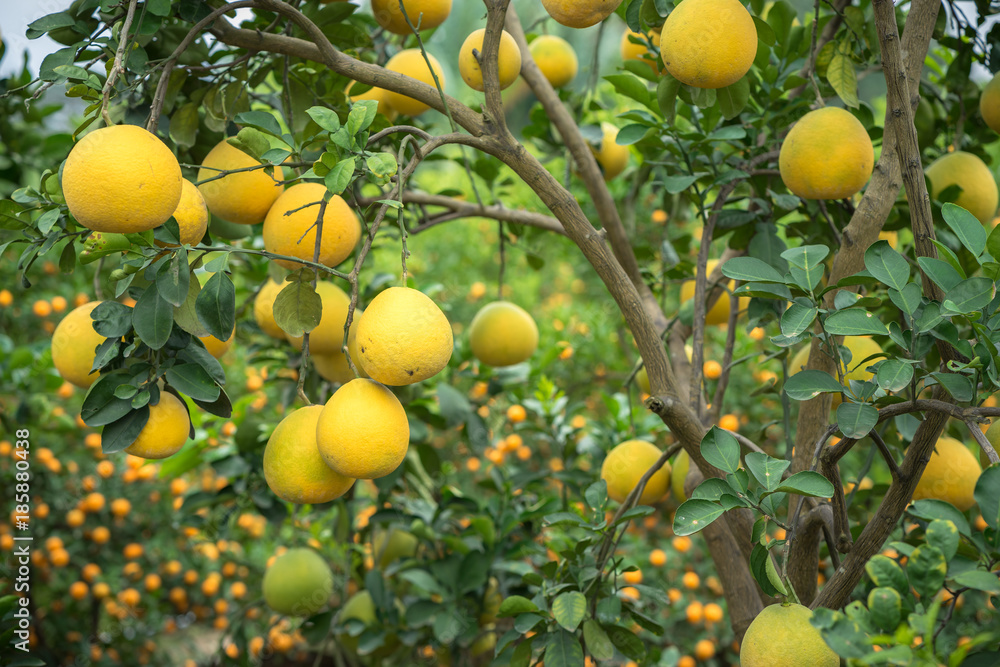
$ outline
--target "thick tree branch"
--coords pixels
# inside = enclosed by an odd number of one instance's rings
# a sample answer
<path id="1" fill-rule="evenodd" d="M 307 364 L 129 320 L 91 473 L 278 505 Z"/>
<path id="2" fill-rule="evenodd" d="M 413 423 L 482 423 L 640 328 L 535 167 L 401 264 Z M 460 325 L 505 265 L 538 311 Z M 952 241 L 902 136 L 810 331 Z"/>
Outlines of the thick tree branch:
<path id="1" fill-rule="evenodd" d="M 790 545 L 787 562 L 787 572 L 796 594 L 802 604 L 809 605 L 815 597 L 817 588 L 817 556 L 821 537 L 826 533 L 833 531 L 833 510 L 829 504 L 823 503 L 817 505 L 799 519 L 789 537 Z"/>
<path id="2" fill-rule="evenodd" d="M 507 13 L 506 28 L 518 44 L 522 57 L 522 76 L 537 97 L 571 153 L 608 237 L 615 256 L 639 294 L 647 313 L 659 333 L 664 331 L 668 321 L 651 290 L 646 285 L 614 200 L 607 187 L 593 151 L 580 132 L 576 121 L 532 58 L 526 37 L 515 10 L 512 6 Z"/>

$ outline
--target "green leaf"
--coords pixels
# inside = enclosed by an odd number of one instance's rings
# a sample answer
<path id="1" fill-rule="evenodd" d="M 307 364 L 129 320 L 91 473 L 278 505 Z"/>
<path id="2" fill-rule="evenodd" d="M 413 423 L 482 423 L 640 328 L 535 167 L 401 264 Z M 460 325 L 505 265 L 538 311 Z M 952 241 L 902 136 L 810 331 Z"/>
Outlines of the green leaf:
<path id="1" fill-rule="evenodd" d="M 931 377 L 947 390 L 950 395 L 960 402 L 967 402 L 972 401 L 974 397 L 975 389 L 971 378 L 965 375 L 957 373 L 941 372 L 930 373 Z M 928 381 L 926 384 L 931 385 Z"/>
<path id="2" fill-rule="evenodd" d="M 868 435 L 878 422 L 878 411 L 873 405 L 844 402 L 839 405 L 836 413 L 838 426 L 844 435 L 851 438 L 861 438 Z"/>
<path id="3" fill-rule="evenodd" d="M 895 631 L 902 617 L 902 602 L 900 594 L 896 589 L 888 587 L 879 587 L 874 589 L 869 593 L 867 601 L 872 620 L 877 627 L 889 632 Z"/>
<path id="4" fill-rule="evenodd" d="M 598 481 L 588 486 L 584 493 L 584 497 L 589 507 L 597 511 L 602 511 L 606 505 L 608 497 L 607 492 L 607 482 L 603 479 L 599 479 Z"/>
<path id="5" fill-rule="evenodd" d="M 890 587 L 900 592 L 907 592 L 909 589 L 905 573 L 896 561 L 884 555 L 879 554 L 872 557 L 865 565 L 866 572 L 871 580 L 879 587 Z"/>
<path id="6" fill-rule="evenodd" d="M 947 561 L 939 549 L 928 544 L 924 544 L 914 549 L 907 562 L 906 573 L 911 584 L 920 596 L 926 600 L 933 598 L 940 590 L 944 583 L 947 573 Z"/>
<path id="7" fill-rule="evenodd" d="M 132 410 L 130 402 L 116 397 L 115 392 L 118 386 L 129 379 L 127 375 L 123 370 L 111 373 L 103 374 L 92 384 L 85 397 L 81 410 L 81 417 L 88 426 L 97 427 L 109 424 L 123 417 Z"/>
<path id="8" fill-rule="evenodd" d="M 917 258 L 918 265 L 930 280 L 947 292 L 961 282 L 963 278 L 955 268 L 949 263 L 939 259 L 931 258 L 922 256 Z"/>
<path id="9" fill-rule="evenodd" d="M 637 143 L 642 140 L 651 129 L 648 125 L 636 123 L 632 123 L 622 128 L 618 133 L 615 139 L 615 143 L 620 146 L 629 146 Z"/>
<path id="10" fill-rule="evenodd" d="M 322 300 L 316 292 L 311 283 L 306 282 L 292 281 L 287 284 L 276 297 L 273 308 L 274 319 L 278 326 L 290 336 L 295 337 L 302 336 L 305 332 L 310 332 L 318 326 L 322 317 Z"/>
<path id="11" fill-rule="evenodd" d="M 154 16 L 163 17 L 169 16 L 172 3 L 172 0 L 147 0 L 145 4 L 148 12 Z"/>
<path id="12" fill-rule="evenodd" d="M 196 298 L 195 308 L 198 319 L 210 334 L 223 341 L 229 339 L 235 327 L 235 288 L 229 276 L 222 272 L 217 272 L 211 276 Z"/>
<path id="13" fill-rule="evenodd" d="M 516 616 L 520 614 L 539 611 L 538 606 L 530 600 L 521 596 L 514 595 L 504 599 L 500 606 L 497 616 L 500 618 L 504 618 Z"/>
<path id="14" fill-rule="evenodd" d="M 792 400 L 805 401 L 814 398 L 822 393 L 839 393 L 844 391 L 844 387 L 826 371 L 811 369 L 813 370 L 802 370 L 787 379 L 784 385 L 784 391 Z"/>
<path id="15" fill-rule="evenodd" d="M 769 581 L 779 594 L 788 596 L 788 591 L 781 579 L 772 558 L 768 557 L 765 561 L 765 567 L 766 575 Z"/>
<path id="16" fill-rule="evenodd" d="M 661 115 L 665 118 L 668 123 L 672 124 L 675 118 L 677 96 L 681 86 L 681 82 L 669 74 L 665 72 L 662 76 L 657 87 L 657 101 Z"/>
<path id="17" fill-rule="evenodd" d="M 175 322 L 181 329 L 194 336 L 202 337 L 209 335 L 207 328 L 202 324 L 198 317 L 196 308 L 197 298 L 201 291 L 200 281 L 193 273 L 190 277 L 188 291 L 184 303 L 174 309 L 173 317 Z"/>
<path id="18" fill-rule="evenodd" d="M 701 451 L 706 460 L 712 465 L 728 473 L 734 473 L 740 466 L 740 450 L 738 442 L 733 436 L 714 425 L 706 434 L 701 443 Z"/>
<path id="19" fill-rule="evenodd" d="M 768 549 L 758 542 L 755 543 L 750 556 L 750 566 L 751 572 L 765 594 L 773 597 L 779 593 L 778 589 L 773 585 L 768 575 L 769 568 L 767 564 L 771 559 Z"/>
<path id="20" fill-rule="evenodd" d="M 551 610 L 554 619 L 565 629 L 570 632 L 575 632 L 586 615 L 587 600 L 583 593 L 576 591 L 571 591 L 559 595 L 552 601 Z"/>
<path id="21" fill-rule="evenodd" d="M 759 282 L 784 283 L 784 279 L 773 267 L 759 259 L 752 257 L 736 257 L 729 260 L 722 265 L 721 271 L 726 277 L 747 282 Z"/>
<path id="22" fill-rule="evenodd" d="M 989 572 L 982 570 L 970 570 L 961 573 L 950 579 L 953 583 L 955 587 L 966 587 L 995 595 L 1000 595 L 1000 581 L 995 573 Z"/>
<path id="23" fill-rule="evenodd" d="M 156 284 L 159 294 L 165 301 L 173 306 L 178 307 L 182 305 L 186 299 L 190 282 L 190 269 L 187 257 L 187 251 L 182 247 L 177 250 L 174 256 L 166 265 L 162 265 L 156 275 Z"/>
<path id="24" fill-rule="evenodd" d="M 314 106 L 305 111 L 315 123 L 323 129 L 331 133 L 339 130 L 341 126 L 341 122 L 337 113 L 330 109 L 324 107 Z"/>
<path id="25" fill-rule="evenodd" d="M 67 12 L 59 12 L 46 15 L 28 24 L 26 32 L 26 37 L 30 40 L 37 39 L 46 33 L 60 28 L 72 26 L 77 22 L 73 15 Z"/>
<path id="26" fill-rule="evenodd" d="M 745 457 L 746 466 L 750 473 L 767 491 L 773 491 L 781 485 L 782 475 L 792 462 L 786 460 L 773 458 L 762 452 L 750 452 Z"/>
<path id="27" fill-rule="evenodd" d="M 838 50 L 833 55 L 827 69 L 826 78 L 845 105 L 851 108 L 859 108 L 857 85 L 857 76 L 854 64 L 851 58 Z"/>
<path id="28" fill-rule="evenodd" d="M 272 114 L 264 111 L 246 111 L 236 115 L 233 121 L 237 124 L 252 127 L 276 137 L 281 137 L 281 129 L 279 124 Z"/>
<path id="29" fill-rule="evenodd" d="M 951 560 L 957 552 L 960 538 L 957 528 L 953 522 L 948 520 L 937 519 L 931 522 L 927 527 L 925 531 L 925 541 L 940 550 L 944 556 L 946 560 Z"/>
<path id="30" fill-rule="evenodd" d="M 574 634 L 561 630 L 552 634 L 544 654 L 544 663 L 553 667 L 584 667 L 584 652 L 579 640 Z"/>
<path id="31" fill-rule="evenodd" d="M 987 278 L 979 276 L 970 278 L 959 283 L 947 291 L 942 306 L 956 313 L 973 313 L 987 307 L 996 295 L 996 289 L 993 281 Z"/>
<path id="32" fill-rule="evenodd" d="M 615 625 L 611 625 L 604 628 L 613 644 L 627 657 L 640 663 L 645 658 L 646 650 L 644 643 L 635 634 L 629 630 L 620 626 Z"/>
<path id="33" fill-rule="evenodd" d="M 95 307 L 91 314 L 94 330 L 103 336 L 110 338 L 119 338 L 128 334 L 132 329 L 132 309 L 125 305 L 111 300 L 105 300 Z"/>
<path id="34" fill-rule="evenodd" d="M 655 112 L 660 112 L 658 106 L 653 100 L 647 88 L 647 84 L 640 78 L 630 73 L 623 73 L 604 76 L 605 80 L 609 81 L 619 93 L 642 104 L 648 108 Z"/>
<path id="35" fill-rule="evenodd" d="M 857 308 L 851 308 L 831 313 L 824 324 L 824 328 L 829 334 L 850 336 L 867 335 L 888 335 L 888 329 L 873 313 Z"/>
<path id="36" fill-rule="evenodd" d="M 106 425 L 102 431 L 101 438 L 102 450 L 105 455 L 119 452 L 127 448 L 136 440 L 148 421 L 150 411 L 148 406 L 144 406 L 136 410 L 131 410 L 125 415 L 119 419 Z"/>
<path id="37" fill-rule="evenodd" d="M 1000 529 L 1000 465 L 994 464 L 984 470 L 977 481 L 974 493 L 974 497 L 981 513 L 988 526 L 994 530 Z"/>
<path id="38" fill-rule="evenodd" d="M 901 290 L 908 284 L 910 273 L 909 265 L 903 256 L 892 248 L 887 241 L 881 240 L 871 245 L 865 253 L 865 265 L 869 272 L 877 279 L 892 288 Z"/>
<path id="39" fill-rule="evenodd" d="M 890 287 L 887 291 L 888 295 L 895 306 L 912 317 L 921 304 L 922 291 L 919 285 L 913 283 L 909 283 L 901 290 L 897 290 Z"/>
<path id="40" fill-rule="evenodd" d="M 171 334 L 173 323 L 173 307 L 159 295 L 155 285 L 150 285 L 142 294 L 133 308 L 132 317 L 132 324 L 138 337 L 152 349 L 157 350 L 165 345 Z"/>
<path id="41" fill-rule="evenodd" d="M 970 526 L 964 514 L 952 505 L 944 501 L 933 499 L 923 499 L 915 501 L 907 508 L 907 512 L 915 517 L 929 521 L 935 519 L 945 519 L 954 523 L 962 535 L 971 536 Z"/>
<path id="42" fill-rule="evenodd" d="M 810 328 L 818 313 L 818 308 L 806 306 L 799 303 L 792 303 L 785 311 L 782 315 L 780 321 L 781 330 L 784 335 L 790 337 L 798 336 Z"/>
<path id="43" fill-rule="evenodd" d="M 348 132 L 353 136 L 357 136 L 371 125 L 377 115 L 378 102 L 374 100 L 362 100 L 353 104 L 348 116 L 347 125 Z"/>
<path id="44" fill-rule="evenodd" d="M 170 116 L 169 136 L 178 146 L 189 148 L 195 145 L 200 121 L 199 112 L 199 104 L 190 103 L 181 106 Z"/>
<path id="45" fill-rule="evenodd" d="M 596 660 L 611 660 L 614 656 L 615 651 L 614 646 L 607 634 L 594 619 L 588 619 L 583 626 L 583 635 L 587 650 Z"/>
<path id="46" fill-rule="evenodd" d="M 395 156 L 390 153 L 384 152 L 380 152 L 369 156 L 366 160 L 366 164 L 369 170 L 377 177 L 383 179 L 387 179 L 395 175 L 398 170 L 398 165 Z"/>
<path id="47" fill-rule="evenodd" d="M 896 359 L 890 359 L 882 362 L 878 367 L 876 375 L 876 380 L 879 386 L 886 391 L 893 392 L 901 390 L 909 385 L 913 377 L 914 373 L 912 365 Z"/>
<path id="48" fill-rule="evenodd" d="M 971 213 L 965 209 L 953 203 L 945 203 L 942 207 L 942 217 L 961 242 L 976 259 L 985 251 L 987 244 L 987 233 L 981 222 Z"/>
<path id="49" fill-rule="evenodd" d="M 680 505 L 676 511 L 673 526 L 674 533 L 679 536 L 685 536 L 693 534 L 703 529 L 721 516 L 725 510 L 718 504 L 704 499 L 689 499 Z"/>
<path id="50" fill-rule="evenodd" d="M 165 376 L 168 383 L 180 392 L 194 399 L 209 402 L 214 401 L 219 398 L 221 390 L 209 374 L 199 365 L 191 363 L 176 364 L 165 372 Z"/>
<path id="51" fill-rule="evenodd" d="M 351 183 L 356 166 L 356 157 L 347 157 L 336 164 L 326 176 L 324 181 L 328 190 L 336 195 L 341 195 Z"/>
<path id="52" fill-rule="evenodd" d="M 774 491 L 792 493 L 804 496 L 827 498 L 833 497 L 834 488 L 832 483 L 822 475 L 813 471 L 802 471 L 792 475 L 782 482 Z"/>
<path id="53" fill-rule="evenodd" d="M 751 87 L 749 77 L 745 76 L 735 83 L 716 91 L 720 110 L 727 121 L 737 117 L 743 110 L 749 100 Z"/>
<path id="54" fill-rule="evenodd" d="M 664 177 L 662 181 L 664 189 L 671 194 L 677 194 L 685 191 L 704 174 L 699 173 L 691 175 L 677 175 Z"/>

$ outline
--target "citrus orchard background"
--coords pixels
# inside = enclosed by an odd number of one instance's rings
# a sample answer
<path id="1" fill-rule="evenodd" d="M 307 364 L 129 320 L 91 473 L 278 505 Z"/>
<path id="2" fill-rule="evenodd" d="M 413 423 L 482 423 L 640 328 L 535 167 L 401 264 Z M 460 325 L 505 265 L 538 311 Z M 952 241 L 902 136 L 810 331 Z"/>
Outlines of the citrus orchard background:
<path id="1" fill-rule="evenodd" d="M 836 665 L 840 657 L 863 664 L 988 664 L 997 659 L 997 468 L 972 451 L 996 410 L 996 368 L 978 346 L 992 339 L 994 277 L 998 103 L 993 82 L 982 93 L 969 72 L 993 64 L 987 42 L 965 43 L 938 20 L 913 129 L 927 169 L 942 266 L 919 262 L 950 301 L 908 273 L 928 252 L 907 226 L 922 214 L 901 197 L 865 234 L 883 240 L 850 272 L 838 274 L 839 249 L 885 166 L 884 109 L 894 104 L 879 77 L 872 5 L 826 14 L 813 34 L 813 7 L 714 0 L 606 2 L 514 2 L 532 46 L 522 53 L 520 28 L 481 31 L 507 4 L 427 2 L 379 0 L 356 11 L 340 2 L 261 3 L 180 47 L 191 26 L 224 3 L 79 1 L 28 29 L 70 46 L 42 63 L 41 83 L 28 73 L 2 82 L 0 288 L 0 477 L 10 492 L 4 499 L 4 658 L 13 664 L 646 665 Z M 314 19 L 336 48 L 435 86 L 435 69 L 452 117 L 429 110 L 443 99 L 391 78 L 378 81 L 395 93 L 356 82 L 375 76 L 300 46 L 282 57 L 248 46 L 232 25 L 317 41 L 296 15 Z M 30 460 L 31 658 L 15 649 L 12 560 L 21 509 L 18 460 Z M 460 127 L 490 136 L 471 105 L 495 113 L 503 87 L 507 121 L 530 149 L 523 161 L 509 144 L 446 145 L 428 158 L 419 146 Z M 915 457 L 921 421 L 907 411 L 862 430 L 868 413 L 931 396 L 967 407 Z M 871 554 L 854 565 L 843 540 L 857 540 L 922 457 L 908 494 Z M 864 297 L 825 305 L 812 345 L 841 361 L 810 359 L 809 329 L 827 297 L 814 290 L 867 267 Z M 757 519 L 741 544 L 691 525 L 695 507 L 709 523 L 737 505 Z M 833 315 L 859 313 L 905 324 L 909 338 L 855 324 L 837 329 Z M 805 608 L 854 566 L 859 572 L 839 603 L 812 616 Z M 837 455 L 832 473 L 806 451 L 828 422 L 840 422 L 818 442 Z M 705 509 L 727 496 L 712 483 L 739 484 L 752 503 Z M 63 132 L 48 122 L 68 98 L 83 98 Z M 801 475 L 780 494 L 758 471 L 786 471 Z M 693 416 L 669 416 L 662 399 L 689 397 Z M 948 306 L 941 324 L 918 325 L 934 298 Z M 917 310 L 892 296 L 906 285 L 925 298 Z M 795 504 L 801 496 L 821 499 L 800 523 Z M 828 402 L 811 422 L 806 401 L 822 393 Z M 123 72 L 80 68 L 97 55 Z M 816 538 L 801 554 L 787 529 Z M 901 358 L 918 371 L 901 384 Z"/>

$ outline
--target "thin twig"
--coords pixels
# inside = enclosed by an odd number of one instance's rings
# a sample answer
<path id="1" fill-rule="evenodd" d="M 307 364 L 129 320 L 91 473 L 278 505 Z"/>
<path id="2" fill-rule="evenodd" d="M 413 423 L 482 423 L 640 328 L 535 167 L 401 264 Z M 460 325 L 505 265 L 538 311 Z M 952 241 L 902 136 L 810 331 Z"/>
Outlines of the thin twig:
<path id="1" fill-rule="evenodd" d="M 126 51 L 131 45 L 129 34 L 137 5 L 138 0 L 130 0 L 125 19 L 119 37 L 119 43 L 115 55 L 112 67 L 108 73 L 107 79 L 103 88 L 103 99 L 101 107 L 101 114 L 107 126 L 111 126 L 112 124 L 108 110 L 111 92 L 118 78 L 125 70 L 123 63 Z"/>

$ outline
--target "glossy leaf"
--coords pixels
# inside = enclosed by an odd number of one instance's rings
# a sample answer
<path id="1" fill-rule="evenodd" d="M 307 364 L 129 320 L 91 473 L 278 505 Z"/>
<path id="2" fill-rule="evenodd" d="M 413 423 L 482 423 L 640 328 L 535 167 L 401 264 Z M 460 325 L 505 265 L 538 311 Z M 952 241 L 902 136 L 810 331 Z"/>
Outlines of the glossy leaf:
<path id="1" fill-rule="evenodd" d="M 760 282 L 783 283 L 784 279 L 775 269 L 766 263 L 754 257 L 736 257 L 729 260 L 722 265 L 722 272 L 726 277 L 747 282 Z"/>
<path id="2" fill-rule="evenodd" d="M 773 491 L 781 485 L 782 475 L 792 462 L 786 460 L 773 458 L 762 452 L 750 452 L 745 457 L 746 466 L 750 473 L 767 491 Z"/>
<path id="3" fill-rule="evenodd" d="M 701 443 L 701 453 L 709 463 L 726 472 L 731 473 L 738 469 L 740 462 L 740 450 L 738 442 L 732 435 L 717 427 L 713 426 L 704 437 Z"/>
<path id="4" fill-rule="evenodd" d="M 570 591 L 559 595 L 552 601 L 551 610 L 553 617 L 562 627 L 571 632 L 575 632 L 585 617 L 587 601 L 585 596 L 577 591 Z"/>
<path id="5" fill-rule="evenodd" d="M 910 266 L 903 256 L 892 248 L 887 241 L 881 240 L 871 245 L 865 253 L 865 266 L 873 276 L 888 286 L 897 290 L 901 290 L 908 284 L 910 273 Z"/>
<path id="6" fill-rule="evenodd" d="M 965 209 L 953 203 L 945 203 L 942 207 L 942 216 L 944 221 L 973 256 L 978 258 L 984 251 L 987 245 L 987 233 L 981 222 L 971 213 Z"/>
<path id="7" fill-rule="evenodd" d="M 900 391 L 909 385 L 914 375 L 914 373 L 912 365 L 900 360 L 894 359 L 889 359 L 879 364 L 876 376 L 876 380 L 879 386 L 883 389 L 890 392 Z"/>
<path id="8" fill-rule="evenodd" d="M 160 296 L 155 286 L 151 285 L 142 294 L 133 308 L 132 321 L 136 334 L 146 345 L 155 350 L 162 348 L 166 343 L 170 336 L 173 324 L 173 307 Z"/>
<path id="9" fill-rule="evenodd" d="M 849 336 L 870 335 L 888 335 L 888 328 L 872 313 L 859 308 L 851 308 L 832 313 L 825 321 L 824 328 L 829 334 Z"/>
<path id="10" fill-rule="evenodd" d="M 721 516 L 725 510 L 718 504 L 707 500 L 697 499 L 690 499 L 681 504 L 676 511 L 673 525 L 673 529 L 676 535 L 681 536 L 691 535 L 703 529 Z"/>
<path id="11" fill-rule="evenodd" d="M 825 371 L 808 369 L 799 371 L 787 379 L 784 385 L 784 391 L 792 400 L 805 401 L 814 398 L 822 393 L 839 393 L 844 391 L 844 387 L 832 376 Z M 794 368 L 789 370 L 794 372 Z"/>
<path id="12" fill-rule="evenodd" d="M 939 549 L 928 544 L 923 544 L 915 549 L 908 559 L 906 571 L 910 583 L 921 597 L 929 599 L 936 595 L 940 590 L 944 583 L 947 572 L 947 561 Z"/>
<path id="13" fill-rule="evenodd" d="M 845 436 L 853 438 L 861 438 L 865 436 L 874 428 L 878 421 L 878 411 L 873 405 L 844 402 L 839 405 L 836 412 L 838 426 Z"/>

